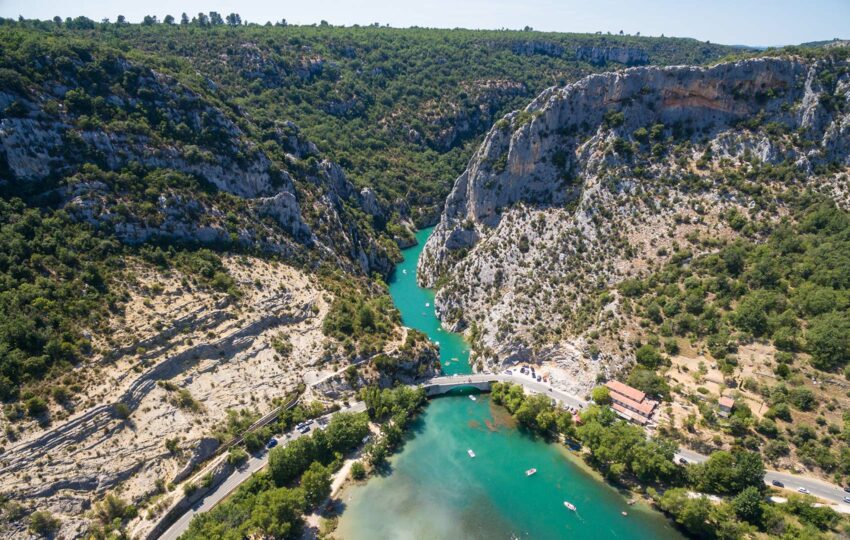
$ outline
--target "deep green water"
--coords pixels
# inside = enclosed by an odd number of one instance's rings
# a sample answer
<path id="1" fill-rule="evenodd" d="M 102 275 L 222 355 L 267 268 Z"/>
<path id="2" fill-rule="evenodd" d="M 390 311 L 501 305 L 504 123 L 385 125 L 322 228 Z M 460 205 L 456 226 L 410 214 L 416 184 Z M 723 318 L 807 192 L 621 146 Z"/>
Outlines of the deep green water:
<path id="1" fill-rule="evenodd" d="M 345 492 L 343 501 L 346 506 L 338 524 L 338 535 L 347 540 L 516 539 L 682 539 L 660 514 L 635 506 L 627 506 L 625 498 L 568 458 L 562 446 L 547 443 L 518 430 L 504 408 L 492 405 L 487 395 L 478 395 L 476 402 L 463 395 L 435 398 L 413 425 L 411 436 L 401 451 L 390 459 L 389 471 Z M 415 286 L 415 263 L 431 229 L 418 233 L 419 245 L 404 251 L 405 257 L 389 287 L 406 326 L 418 328 L 441 344 L 441 360 L 450 360 L 444 370 L 450 373 L 468 372 L 468 348 L 462 337 L 441 330 L 433 313 L 433 293 Z M 564 500 L 572 502 L 579 510 L 570 513 L 563 505 Z M 528 478 L 524 472 L 533 467 L 539 471 Z M 471 447 L 477 455 L 473 460 L 466 453 Z"/>

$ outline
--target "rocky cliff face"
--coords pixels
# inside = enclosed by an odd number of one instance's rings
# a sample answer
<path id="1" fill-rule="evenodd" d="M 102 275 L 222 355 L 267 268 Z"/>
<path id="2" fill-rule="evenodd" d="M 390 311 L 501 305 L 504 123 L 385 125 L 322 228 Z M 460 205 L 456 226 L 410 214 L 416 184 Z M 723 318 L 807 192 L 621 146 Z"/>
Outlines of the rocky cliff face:
<path id="1" fill-rule="evenodd" d="M 719 217 L 733 207 L 752 212 L 763 202 L 726 181 L 730 170 L 752 171 L 783 164 L 807 187 L 823 184 L 840 198 L 840 178 L 850 164 L 847 62 L 821 61 L 810 63 L 794 58 L 761 58 L 710 67 L 644 67 L 591 76 L 564 87 L 547 89 L 523 111 L 511 113 L 494 126 L 449 195 L 440 222 L 425 247 L 419 263 L 419 279 L 427 286 L 441 285 L 435 304 L 443 322 L 457 329 L 471 326 L 479 360 L 498 363 L 516 359 L 549 360 L 563 370 L 564 382 L 582 390 L 592 384 L 596 373 L 629 359 L 615 343 L 607 350 L 589 346 L 586 332 L 619 319 L 616 295 L 602 305 L 592 303 L 601 292 L 627 276 L 649 270 L 675 250 L 675 243 L 688 233 L 733 234 Z M 769 180 L 758 189 L 772 190 Z"/>
<path id="2" fill-rule="evenodd" d="M 641 49 L 632 47 L 619 47 L 615 46 L 611 47 L 586 46 L 577 48 L 576 53 L 576 59 L 596 65 L 605 65 L 610 62 L 614 62 L 625 65 L 630 66 L 645 64 L 649 63 L 649 56 L 647 52 Z"/>
<path id="3" fill-rule="evenodd" d="M 138 243 L 160 238 L 196 244 L 235 244 L 292 257 L 308 248 L 354 270 L 387 272 L 391 264 L 389 254 L 368 231 L 359 229 L 345 205 L 356 208 L 371 216 L 383 214 L 375 198 L 361 197 L 337 165 L 322 160 L 314 144 L 304 138 L 293 122 L 280 122 L 261 145 L 257 143 L 256 126 L 235 107 L 228 109 L 215 98 L 215 89 L 192 89 L 172 77 L 121 58 L 100 57 L 97 53 L 72 60 L 42 58 L 43 81 L 37 86 L 18 85 L 10 74 L 0 88 L 0 109 L 7 112 L 0 120 L 0 187 L 6 192 L 44 199 L 64 207 L 79 219 L 108 228 L 125 243 Z M 148 185 L 141 202 L 131 186 Z M 308 218 L 301 209 L 304 203 L 312 207 Z"/>

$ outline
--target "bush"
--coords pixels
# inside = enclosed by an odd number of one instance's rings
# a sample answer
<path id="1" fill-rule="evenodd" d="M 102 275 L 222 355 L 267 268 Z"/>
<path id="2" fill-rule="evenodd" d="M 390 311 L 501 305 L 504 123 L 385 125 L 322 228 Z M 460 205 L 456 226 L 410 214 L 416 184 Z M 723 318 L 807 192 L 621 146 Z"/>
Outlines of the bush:
<path id="1" fill-rule="evenodd" d="M 351 475 L 354 480 L 363 480 L 366 476 L 366 471 L 364 465 L 359 461 L 355 461 L 351 467 Z"/>
<path id="2" fill-rule="evenodd" d="M 812 357 L 812 365 L 818 369 L 831 370 L 847 365 L 850 360 L 850 318 L 845 314 L 832 312 L 816 317 L 812 322 L 806 333 L 806 339 L 807 347 Z"/>
<path id="3" fill-rule="evenodd" d="M 227 463 L 234 467 L 239 465 L 248 459 L 248 453 L 243 449 L 237 446 L 235 446 L 230 448 L 227 458 Z"/>
<path id="4" fill-rule="evenodd" d="M 638 348 L 635 354 L 637 362 L 641 365 L 649 369 L 655 369 L 660 365 L 663 359 L 661 355 L 656 348 L 649 344 L 645 344 Z"/>
<path id="5" fill-rule="evenodd" d="M 46 401 L 40 397 L 34 396 L 28 399 L 27 398 L 25 405 L 29 416 L 34 417 L 40 416 L 48 411 L 48 407 Z"/>
<path id="6" fill-rule="evenodd" d="M 36 511 L 31 514 L 29 518 L 29 530 L 35 534 L 47 537 L 51 536 L 60 528 L 60 521 L 49 512 L 45 511 Z"/>

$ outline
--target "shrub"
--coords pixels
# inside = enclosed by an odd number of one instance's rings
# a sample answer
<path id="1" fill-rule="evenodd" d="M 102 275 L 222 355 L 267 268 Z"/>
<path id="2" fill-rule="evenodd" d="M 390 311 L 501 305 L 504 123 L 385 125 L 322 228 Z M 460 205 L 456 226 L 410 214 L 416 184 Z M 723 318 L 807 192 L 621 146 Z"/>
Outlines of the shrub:
<path id="1" fill-rule="evenodd" d="M 49 512 L 45 511 L 36 511 L 31 514 L 29 518 L 29 530 L 38 535 L 47 537 L 52 536 L 59 528 L 61 522 Z"/>
<path id="2" fill-rule="evenodd" d="M 363 480 L 366 476 L 366 471 L 364 466 L 361 461 L 356 461 L 352 464 L 351 471 L 351 475 L 354 480 Z"/>

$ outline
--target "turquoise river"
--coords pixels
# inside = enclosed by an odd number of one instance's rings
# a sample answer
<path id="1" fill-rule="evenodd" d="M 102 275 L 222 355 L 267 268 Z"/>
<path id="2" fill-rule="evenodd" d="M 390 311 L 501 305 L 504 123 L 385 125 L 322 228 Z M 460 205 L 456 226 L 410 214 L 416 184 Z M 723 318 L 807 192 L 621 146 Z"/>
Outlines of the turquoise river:
<path id="1" fill-rule="evenodd" d="M 624 497 L 577 463 L 561 445 L 547 443 L 518 430 L 506 410 L 491 403 L 485 394 L 474 401 L 464 394 L 434 399 L 413 425 L 411 436 L 401 451 L 390 459 L 389 473 L 350 488 L 342 494 L 345 506 L 336 534 L 345 540 L 518 539 L 682 539 L 661 515 L 640 505 L 628 506 Z M 467 344 L 461 336 L 441 329 L 433 309 L 433 293 L 416 285 L 416 262 L 431 229 L 424 229 L 417 234 L 418 245 L 403 251 L 404 259 L 389 282 L 390 292 L 406 326 L 419 329 L 440 345 L 440 357 L 446 373 L 469 373 Z M 569 501 L 577 507 L 576 513 L 566 509 L 563 501 Z M 537 468 L 536 474 L 526 477 L 525 470 Z M 468 457 L 467 449 L 474 449 L 475 459 Z"/>

